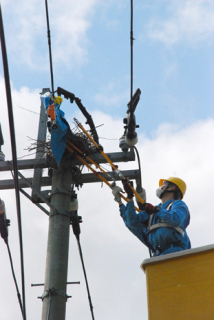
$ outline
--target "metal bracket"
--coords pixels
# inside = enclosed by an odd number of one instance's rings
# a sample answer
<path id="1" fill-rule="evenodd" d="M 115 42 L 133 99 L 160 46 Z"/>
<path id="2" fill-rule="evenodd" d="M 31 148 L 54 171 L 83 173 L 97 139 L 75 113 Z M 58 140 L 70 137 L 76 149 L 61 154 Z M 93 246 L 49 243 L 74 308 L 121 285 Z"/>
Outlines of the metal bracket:
<path id="1" fill-rule="evenodd" d="M 54 295 L 59 295 L 63 296 L 66 300 L 67 302 L 67 299 L 72 297 L 73 296 L 68 296 L 64 291 L 55 289 L 54 287 L 51 288 L 45 291 L 41 297 L 38 297 L 39 300 L 40 298 L 43 302 L 44 298 L 53 296 Z"/>
<path id="2" fill-rule="evenodd" d="M 71 219 L 75 217 L 76 217 L 76 211 L 68 211 L 70 212 L 62 210 L 61 211 L 57 211 L 55 210 L 54 212 L 50 212 L 49 216 L 50 218 L 55 215 L 60 215 L 67 216 Z M 83 218 L 81 217 L 80 217 L 81 219 Z"/>
<path id="3" fill-rule="evenodd" d="M 57 188 L 51 192 L 49 196 L 51 200 L 51 197 L 56 194 L 65 194 L 71 196 L 73 196 L 74 191 L 68 191 L 64 189 L 59 189 Z"/>

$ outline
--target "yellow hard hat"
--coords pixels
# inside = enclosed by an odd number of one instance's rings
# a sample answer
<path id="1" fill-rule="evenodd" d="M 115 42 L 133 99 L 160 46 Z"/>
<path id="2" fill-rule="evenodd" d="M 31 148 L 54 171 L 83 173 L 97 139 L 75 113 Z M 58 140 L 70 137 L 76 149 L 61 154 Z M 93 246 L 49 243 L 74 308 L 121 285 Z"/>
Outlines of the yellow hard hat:
<path id="1" fill-rule="evenodd" d="M 186 184 L 182 179 L 175 177 L 170 177 L 167 179 L 160 179 L 159 182 L 159 188 L 163 183 L 165 181 L 171 182 L 173 183 L 178 187 L 182 194 L 182 199 L 186 191 Z"/>

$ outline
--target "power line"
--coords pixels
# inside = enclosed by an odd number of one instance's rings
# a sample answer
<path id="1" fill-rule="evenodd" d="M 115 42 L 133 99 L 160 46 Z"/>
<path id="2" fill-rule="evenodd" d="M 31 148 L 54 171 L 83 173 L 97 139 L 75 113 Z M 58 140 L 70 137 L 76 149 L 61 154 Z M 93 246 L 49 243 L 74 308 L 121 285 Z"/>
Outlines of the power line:
<path id="1" fill-rule="evenodd" d="M 50 67 L 51 79 L 52 95 L 54 95 L 54 87 L 53 70 L 52 58 L 51 43 L 51 39 L 50 32 L 49 21 L 48 8 L 48 4 L 47 0 L 45 0 L 46 10 L 47 29 L 48 44 L 49 48 L 49 55 Z"/>
<path id="2" fill-rule="evenodd" d="M 23 245 L 22 237 L 22 233 L 21 212 L 20 200 L 19 187 L 18 177 L 17 160 L 17 154 L 16 149 L 15 134 L 13 114 L 12 100 L 11 93 L 9 73 L 6 48 L 4 33 L 2 13 L 1 8 L 1 3 L 0 6 L 0 32 L 2 52 L 3 66 L 4 69 L 5 83 L 8 108 L 9 125 L 10 129 L 11 144 L 13 161 L 14 179 L 15 185 L 16 203 L 17 209 L 18 229 L 19 233 L 20 251 L 21 268 L 22 286 L 23 311 L 23 316 L 24 320 L 26 320 L 25 296 L 25 291 L 24 268 Z"/>
<path id="3" fill-rule="evenodd" d="M 9 245 L 8 241 L 5 241 L 5 242 L 7 246 L 9 257 L 10 262 L 11 266 L 12 273 L 16 289 L 17 293 L 17 295 L 19 303 L 23 318 L 24 319 L 23 307 L 22 304 L 21 297 L 17 283 L 17 282 L 13 266 L 12 258 Z"/>
<path id="4" fill-rule="evenodd" d="M 134 41 L 133 34 L 133 0 L 131 0 L 131 13 L 130 30 L 130 41 L 131 57 L 131 82 L 130 95 L 130 99 L 132 98 L 133 94 L 133 39 Z"/>

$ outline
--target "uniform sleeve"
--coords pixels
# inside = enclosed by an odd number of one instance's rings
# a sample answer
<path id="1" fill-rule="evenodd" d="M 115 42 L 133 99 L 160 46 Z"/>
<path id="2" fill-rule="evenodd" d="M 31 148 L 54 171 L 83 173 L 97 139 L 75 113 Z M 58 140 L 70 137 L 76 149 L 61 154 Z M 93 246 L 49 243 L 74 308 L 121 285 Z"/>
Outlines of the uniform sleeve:
<path id="1" fill-rule="evenodd" d="M 137 228 L 141 228 L 143 224 L 144 225 L 147 225 L 148 223 L 149 216 L 145 211 L 139 212 L 141 213 L 136 213 L 133 200 L 132 202 L 131 200 L 130 202 L 128 202 L 126 207 L 123 205 L 120 206 L 120 210 L 121 216 L 128 227 Z"/>
<path id="2" fill-rule="evenodd" d="M 188 226 L 190 218 L 189 211 L 186 205 L 183 201 L 175 201 L 172 206 L 170 210 L 163 209 L 162 208 L 160 212 L 161 222 L 164 222 L 168 224 L 173 227 L 180 227 L 184 229 Z"/>
<path id="3" fill-rule="evenodd" d="M 138 214 L 136 213 L 133 201 L 130 201 L 126 206 L 122 204 L 120 207 L 120 211 L 121 217 L 122 217 L 127 228 L 142 242 L 147 246 L 148 246 L 147 241 L 147 236 L 146 236 L 148 221 L 148 216 L 145 212 L 141 212 Z"/>

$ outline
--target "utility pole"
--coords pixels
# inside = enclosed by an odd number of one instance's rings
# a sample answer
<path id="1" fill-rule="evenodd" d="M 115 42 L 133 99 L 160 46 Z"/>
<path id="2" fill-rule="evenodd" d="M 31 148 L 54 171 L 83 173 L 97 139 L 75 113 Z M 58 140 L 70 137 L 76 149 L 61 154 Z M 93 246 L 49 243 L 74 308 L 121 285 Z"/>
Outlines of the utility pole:
<path id="1" fill-rule="evenodd" d="M 66 288 L 67 279 L 68 259 L 70 224 L 70 218 L 69 214 L 71 202 L 71 181 L 72 179 L 71 170 L 65 169 L 60 166 L 58 170 L 53 169 L 52 185 L 51 204 L 56 208 L 55 212 L 51 211 L 49 219 L 49 229 L 47 251 L 44 293 L 42 297 L 43 303 L 42 316 L 42 320 L 64 320 L 65 318 L 66 303 L 67 299 Z"/>
<path id="2" fill-rule="evenodd" d="M 39 204 L 44 202 L 52 208 L 49 214 L 49 226 L 47 250 L 45 278 L 44 292 L 41 298 L 43 302 L 42 315 L 42 320 L 65 320 L 66 308 L 66 302 L 69 297 L 66 292 L 67 282 L 68 257 L 70 226 L 72 220 L 75 216 L 74 211 L 71 211 L 71 202 L 75 197 L 75 193 L 72 189 L 72 185 L 77 183 L 72 175 L 72 166 L 78 166 L 83 164 L 77 159 L 70 161 L 63 161 L 57 170 L 50 162 L 48 158 L 41 157 L 43 150 L 39 149 L 35 159 L 21 160 L 17 161 L 19 180 L 19 187 L 21 192 L 47 214 L 47 210 Z M 113 163 L 134 161 L 136 158 L 132 147 L 129 152 L 128 150 L 122 152 L 106 153 Z M 93 173 L 82 173 L 79 179 L 79 183 L 96 183 L 101 180 Z M 138 169 L 120 171 L 122 175 L 132 180 L 136 180 L 136 184 L 139 184 L 140 170 Z M 44 124 L 44 107 L 42 102 L 40 120 L 38 138 L 45 141 L 46 131 Z M 0 190 L 14 189 L 14 179 L 0 180 Z M 106 159 L 98 152 L 90 155 L 90 158 L 98 164 L 107 163 Z M 11 171 L 11 165 L 9 161 L 0 161 L 0 171 Z M 121 180 L 120 176 L 112 170 L 107 177 L 102 173 L 99 174 L 105 177 L 107 181 L 112 181 L 112 177 L 116 180 Z M 26 178 L 18 170 L 34 169 L 34 176 L 31 178 Z M 53 171 L 52 176 L 43 176 L 42 169 L 47 168 Z M 41 187 L 52 186 L 52 191 L 41 191 Z M 26 193 L 22 188 L 32 188 L 32 196 Z M 43 93 L 49 90 L 43 89 Z"/>

